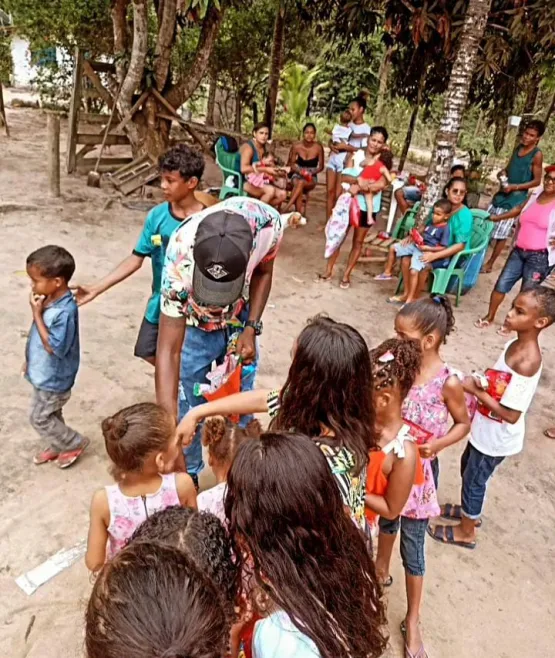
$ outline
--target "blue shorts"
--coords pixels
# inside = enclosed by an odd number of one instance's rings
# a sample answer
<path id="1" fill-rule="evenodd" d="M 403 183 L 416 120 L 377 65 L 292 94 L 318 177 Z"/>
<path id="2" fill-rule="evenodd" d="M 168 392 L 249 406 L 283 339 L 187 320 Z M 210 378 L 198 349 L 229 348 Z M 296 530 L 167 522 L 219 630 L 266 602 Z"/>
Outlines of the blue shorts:
<path id="1" fill-rule="evenodd" d="M 426 533 L 429 519 L 414 519 L 402 516 L 392 520 L 380 517 L 379 522 L 379 529 L 380 533 L 391 535 L 396 535 L 401 528 L 400 551 L 402 560 L 405 571 L 412 576 L 424 576 L 425 572 L 425 554 L 424 550 Z"/>
<path id="2" fill-rule="evenodd" d="M 476 448 L 469 441 L 462 456 L 460 465 L 462 481 L 461 494 L 461 502 L 462 512 L 465 517 L 472 519 L 479 519 L 481 515 L 488 481 L 496 468 L 505 458 L 485 455 Z"/>
<path id="3" fill-rule="evenodd" d="M 501 294 L 505 294 L 509 293 L 518 281 L 522 279 L 521 289 L 525 289 L 540 284 L 549 273 L 549 267 L 548 254 L 547 250 L 535 251 L 526 250 L 516 247 L 511 252 L 501 272 L 495 285 L 495 290 Z"/>
<path id="4" fill-rule="evenodd" d="M 421 200 L 422 196 L 422 192 L 418 186 L 405 185 L 402 189 L 403 196 L 407 202 L 411 203 L 415 203 Z"/>
<path id="5" fill-rule="evenodd" d="M 423 271 L 428 265 L 421 261 L 423 253 L 416 244 L 402 245 L 401 243 L 397 243 L 393 247 L 398 258 L 411 257 L 410 269 L 419 272 Z M 449 259 L 442 259 L 438 261 L 434 261 L 431 265 L 433 269 L 443 268 L 448 267 Z"/>

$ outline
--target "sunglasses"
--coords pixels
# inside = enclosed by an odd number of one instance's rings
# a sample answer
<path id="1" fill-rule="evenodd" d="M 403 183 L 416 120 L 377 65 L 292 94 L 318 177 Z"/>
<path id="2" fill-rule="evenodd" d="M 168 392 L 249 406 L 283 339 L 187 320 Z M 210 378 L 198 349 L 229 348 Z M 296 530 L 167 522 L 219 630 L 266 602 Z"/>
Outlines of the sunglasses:
<path id="1" fill-rule="evenodd" d="M 555 175 L 546 174 L 544 178 L 545 183 L 546 182 L 555 183 Z"/>

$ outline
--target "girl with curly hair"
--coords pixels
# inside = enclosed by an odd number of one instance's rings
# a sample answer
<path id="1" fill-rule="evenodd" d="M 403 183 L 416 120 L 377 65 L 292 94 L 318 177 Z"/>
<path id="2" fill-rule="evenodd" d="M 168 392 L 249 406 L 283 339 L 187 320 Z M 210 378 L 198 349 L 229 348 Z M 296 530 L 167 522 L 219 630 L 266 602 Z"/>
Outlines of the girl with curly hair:
<path id="1" fill-rule="evenodd" d="M 87 552 L 85 558 L 86 565 L 92 572 L 100 569 L 106 560 L 111 558 L 122 549 L 136 528 L 153 513 L 173 505 L 196 507 L 196 493 L 191 477 L 185 473 L 174 473 L 175 465 L 180 453 L 180 443 L 176 433 L 175 420 L 161 407 L 152 403 L 139 403 L 123 409 L 102 422 L 102 430 L 108 455 L 112 462 L 111 472 L 116 482 L 95 492 L 91 504 Z"/>
<path id="2" fill-rule="evenodd" d="M 255 624 L 252 655 L 256 658 L 272 658 L 276 656 L 302 658 L 376 658 L 382 655 L 386 647 L 384 632 L 385 615 L 374 567 L 363 536 L 343 512 L 343 502 L 323 454 L 314 441 L 301 434 L 269 432 L 261 435 L 260 439 L 247 441 L 240 447 L 229 472 L 225 507 L 232 539 L 240 549 L 235 552 L 251 566 L 266 616 Z"/>
<path id="3" fill-rule="evenodd" d="M 285 384 L 280 390 L 258 390 L 234 395 L 192 408 L 178 426 L 178 433 L 186 443 L 193 436 L 198 423 L 212 415 L 252 414 L 268 412 L 272 418 L 271 429 L 300 432 L 312 438 L 324 454 L 339 487 L 346 510 L 359 528 L 365 530 L 364 501 L 367 463 L 370 450 L 376 446 L 374 423 L 372 372 L 368 347 L 359 332 L 349 325 L 319 315 L 310 321 L 297 338 L 293 348 L 293 358 Z"/>

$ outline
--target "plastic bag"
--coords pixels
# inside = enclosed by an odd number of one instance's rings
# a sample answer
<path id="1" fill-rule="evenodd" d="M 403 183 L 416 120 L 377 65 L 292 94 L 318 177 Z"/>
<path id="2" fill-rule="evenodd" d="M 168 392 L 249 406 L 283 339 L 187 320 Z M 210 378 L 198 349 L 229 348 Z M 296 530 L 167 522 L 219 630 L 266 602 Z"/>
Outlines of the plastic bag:
<path id="1" fill-rule="evenodd" d="M 349 224 L 355 228 L 360 228 L 361 210 L 357 197 L 356 196 L 352 198 L 349 210 Z"/>

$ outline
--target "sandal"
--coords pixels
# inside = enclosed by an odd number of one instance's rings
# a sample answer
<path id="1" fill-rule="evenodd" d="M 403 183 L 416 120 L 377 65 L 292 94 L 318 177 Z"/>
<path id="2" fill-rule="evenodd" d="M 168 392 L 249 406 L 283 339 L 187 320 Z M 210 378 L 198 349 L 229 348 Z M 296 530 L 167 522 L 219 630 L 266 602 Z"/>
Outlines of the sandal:
<path id="1" fill-rule="evenodd" d="M 512 334 L 512 331 L 507 329 L 503 326 L 504 327 L 499 328 L 496 332 L 497 335 L 505 338 L 509 338 Z"/>
<path id="2" fill-rule="evenodd" d="M 38 453 L 33 457 L 33 463 L 36 465 L 41 465 L 52 461 L 56 461 L 58 458 L 60 453 L 49 447 L 49 448 L 45 449 Z"/>
<path id="3" fill-rule="evenodd" d="M 550 439 L 555 440 L 555 427 L 551 427 L 553 428 L 548 428 L 543 432 L 544 436 Z"/>
<path id="4" fill-rule="evenodd" d="M 478 328 L 479 329 L 485 329 L 489 327 L 491 323 L 490 322 L 490 321 L 484 318 L 479 318 L 478 320 L 474 322 L 474 327 Z"/>
<path id="5" fill-rule="evenodd" d="M 390 575 L 381 583 L 382 587 L 387 588 L 392 586 L 393 582 L 393 577 Z"/>
<path id="6" fill-rule="evenodd" d="M 459 541 L 454 539 L 454 531 L 453 526 L 436 525 L 433 529 L 429 526 L 427 528 L 427 533 L 431 538 L 440 543 L 448 544 L 471 550 L 476 549 L 476 542 L 471 542 Z"/>
<path id="7" fill-rule="evenodd" d="M 406 620 L 403 620 L 400 625 L 400 630 L 405 640 L 405 658 L 428 658 L 428 655 L 424 648 L 422 643 L 415 655 L 410 650 L 406 641 Z"/>
<path id="8" fill-rule="evenodd" d="M 350 281 L 346 281 L 342 280 L 339 285 L 340 289 L 345 290 L 349 289 L 351 284 Z"/>
<path id="9" fill-rule="evenodd" d="M 314 280 L 314 282 L 318 283 L 323 282 L 327 282 L 331 280 L 332 276 L 328 276 L 321 274 L 317 274 L 317 276 Z"/>
<path id="10" fill-rule="evenodd" d="M 463 518 L 462 509 L 461 505 L 448 503 L 440 507 L 441 510 L 440 517 L 445 519 L 454 520 L 460 520 Z M 481 527 L 482 523 L 482 519 L 478 519 L 475 524 L 475 527 Z"/>
<path id="11" fill-rule="evenodd" d="M 83 442 L 79 448 L 75 450 L 61 453 L 58 458 L 58 464 L 59 468 L 64 469 L 69 467 L 79 459 L 83 453 L 90 443 L 89 439 L 85 438 Z"/>
<path id="12" fill-rule="evenodd" d="M 374 278 L 374 280 L 379 281 L 389 281 L 393 279 L 394 278 L 393 275 L 388 275 L 384 273 L 377 275 Z"/>
<path id="13" fill-rule="evenodd" d="M 397 296 L 393 296 L 387 299 L 387 303 L 397 305 L 403 305 L 405 304 L 405 300 Z"/>

